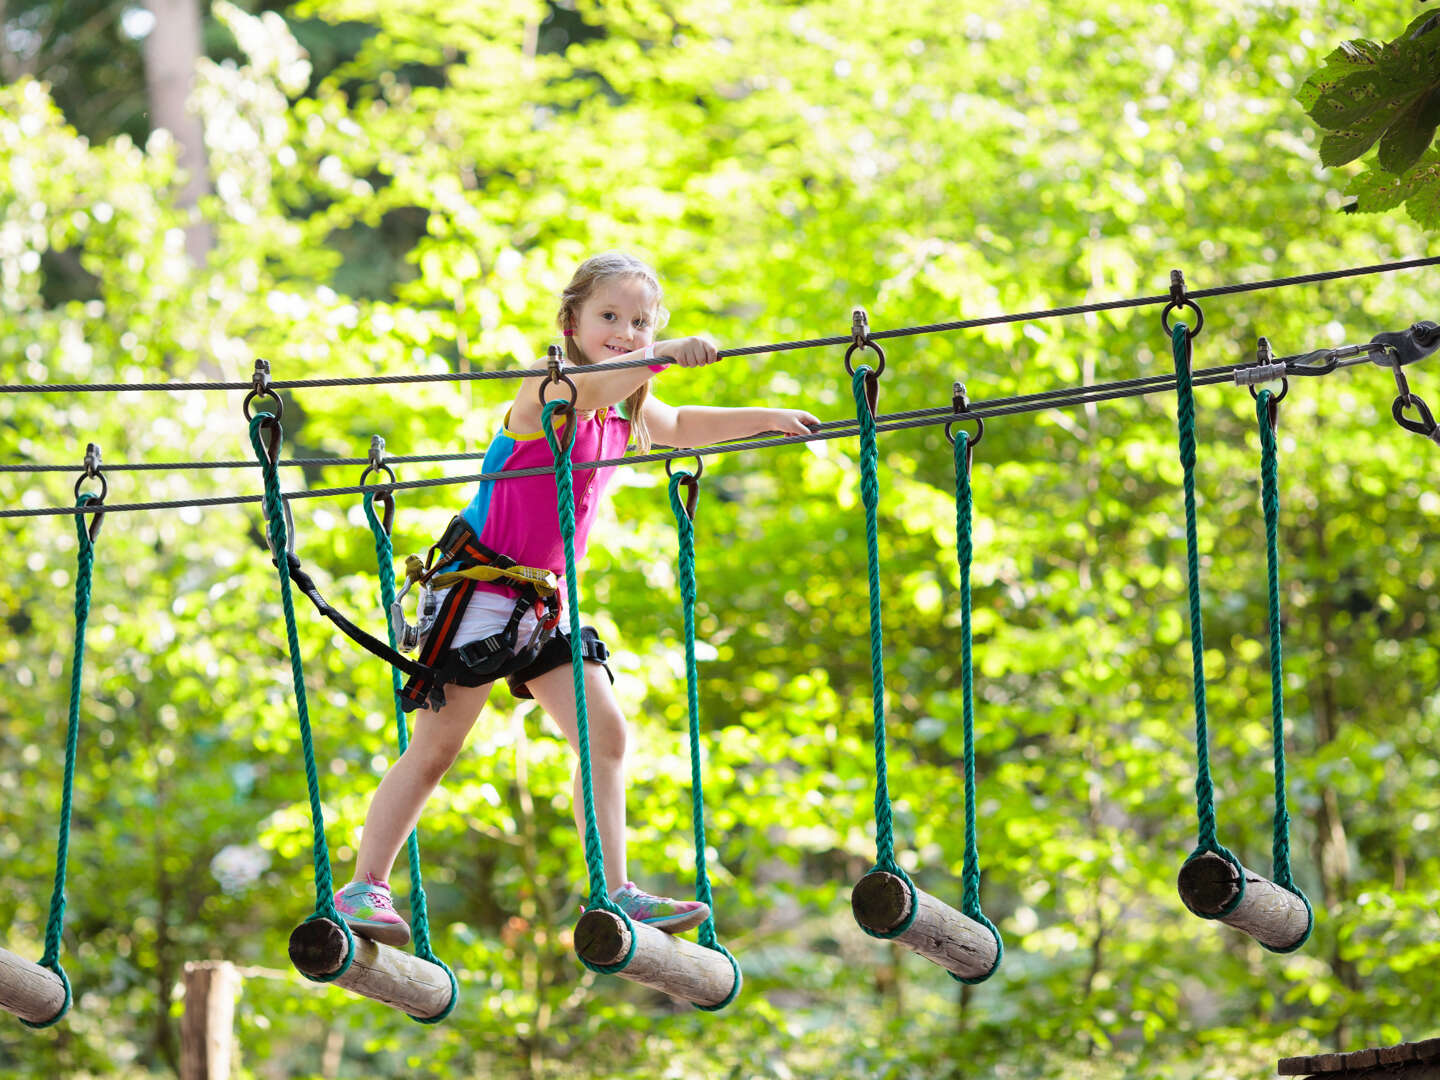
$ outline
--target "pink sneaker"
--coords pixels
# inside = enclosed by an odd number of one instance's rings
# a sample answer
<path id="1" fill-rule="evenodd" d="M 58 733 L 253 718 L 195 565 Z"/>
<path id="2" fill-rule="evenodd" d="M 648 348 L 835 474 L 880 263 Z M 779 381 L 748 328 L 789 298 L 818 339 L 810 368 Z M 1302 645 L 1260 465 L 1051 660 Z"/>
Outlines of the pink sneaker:
<path id="1" fill-rule="evenodd" d="M 710 916 L 710 908 L 702 902 L 678 900 L 651 895 L 641 891 L 631 882 L 627 882 L 611 893 L 611 898 L 631 919 L 670 933 L 679 933 L 697 926 Z"/>
<path id="2" fill-rule="evenodd" d="M 410 929 L 405 920 L 395 911 L 388 883 L 367 875 L 363 881 L 352 881 L 335 894 L 336 908 L 353 931 L 376 942 L 397 947 L 406 945 L 410 939 Z"/>

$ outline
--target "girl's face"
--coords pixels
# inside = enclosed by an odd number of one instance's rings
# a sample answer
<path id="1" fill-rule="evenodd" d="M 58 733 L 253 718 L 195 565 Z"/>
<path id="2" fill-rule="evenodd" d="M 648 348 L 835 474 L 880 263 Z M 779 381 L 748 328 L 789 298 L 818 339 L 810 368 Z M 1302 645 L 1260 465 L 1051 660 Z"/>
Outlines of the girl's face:
<path id="1" fill-rule="evenodd" d="M 650 289 L 641 277 L 625 277 L 604 282 L 597 286 L 580 307 L 574 327 L 574 339 L 587 362 L 598 363 L 644 348 L 654 341 L 656 308 Z"/>

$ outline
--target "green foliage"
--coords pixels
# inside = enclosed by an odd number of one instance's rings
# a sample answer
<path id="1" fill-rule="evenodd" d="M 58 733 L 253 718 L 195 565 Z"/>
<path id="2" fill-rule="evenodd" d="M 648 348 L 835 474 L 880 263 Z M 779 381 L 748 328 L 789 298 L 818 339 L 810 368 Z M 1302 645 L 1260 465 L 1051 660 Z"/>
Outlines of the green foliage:
<path id="1" fill-rule="evenodd" d="M 1355 208 L 1363 212 L 1387 211 L 1404 203 L 1415 221 L 1430 227 L 1440 226 L 1440 178 L 1432 145 L 1440 116 L 1440 14 L 1426 13 L 1416 17 L 1401 35 L 1387 44 L 1363 39 L 1343 42 L 1305 82 L 1296 96 L 1313 120 L 1326 132 L 1319 147 L 1322 164 L 1339 167 L 1359 158 L 1378 142 L 1377 158 L 1349 185 L 1348 193 L 1357 196 Z"/>
<path id="2" fill-rule="evenodd" d="M 0 1074 L 155 1077 L 173 1072 L 183 963 L 228 958 L 247 972 L 236 1024 L 243 1077 L 396 1076 L 1270 1076 L 1276 1056 L 1425 1037 L 1440 1021 L 1432 974 L 1439 935 L 1440 535 L 1423 442 L 1392 424 L 1388 375 L 1369 366 L 1296 382 L 1281 409 L 1281 534 L 1295 873 L 1317 907 L 1317 934 L 1301 953 L 1277 958 L 1180 908 L 1173 876 L 1194 842 L 1193 745 L 1174 403 L 1155 398 L 992 421 L 975 463 L 977 765 L 984 908 L 1006 935 L 1006 966 L 989 984 L 964 991 L 931 965 L 858 932 L 845 898 L 874 855 L 864 542 L 854 446 L 844 440 L 714 460 L 695 524 L 709 838 L 720 935 L 746 967 L 746 992 L 725 1014 L 702 1015 L 577 965 L 568 938 L 585 879 L 570 814 L 570 752 L 534 708 L 498 690 L 420 825 L 436 950 L 462 978 L 461 1006 L 436 1029 L 290 973 L 285 934 L 313 908 L 308 813 L 275 579 L 254 507 L 110 516 L 98 547 L 64 949 L 78 1004 L 62 1026 L 43 1035 L 0 1024 Z M 1403 218 L 1342 218 L 1311 131 L 1286 96 L 1315 62 L 1295 41 L 1340 34 L 1308 4 L 909 5 L 631 0 L 570 5 L 310 0 L 270 19 L 218 2 L 194 101 L 208 124 L 215 248 L 204 267 L 187 262 L 168 137 L 117 133 L 57 104 L 76 92 L 24 78 L 0 87 L 0 364 L 7 382 L 241 377 L 264 355 L 278 378 L 491 369 L 529 361 L 551 339 L 556 291 L 585 252 L 618 245 L 655 259 L 678 334 L 707 329 L 728 345 L 843 333 L 858 302 L 878 328 L 1158 291 L 1176 264 L 1196 288 L 1423 251 L 1424 234 Z M 924 889 L 958 903 L 965 831 L 950 447 L 930 429 L 880 435 L 880 478 L 891 769 L 899 858 Z M 614 646 L 618 694 L 632 718 L 631 858 L 642 881 L 683 892 L 692 868 L 674 529 L 659 468 L 624 469 L 580 582 L 586 614 Z M 1200 529 L 1219 838 L 1253 868 L 1268 869 L 1270 793 L 1264 554 L 1252 401 L 1241 389 L 1198 391 Z M 0 946 L 38 956 L 49 892 L 71 633 L 72 522 L 40 518 L 4 523 L 0 746 Z M 891 342 L 881 409 L 947 407 L 957 377 L 977 400 L 1169 370 L 1169 348 L 1152 310 Z M 78 465 L 89 440 L 113 463 L 250 459 L 239 393 L 0 397 L 0 461 Z M 483 450 L 514 389 L 480 381 L 286 394 L 286 456 L 359 457 L 377 431 L 396 455 Z M 308 613 L 301 626 L 331 852 L 344 876 L 375 784 L 395 755 L 387 674 Z M 1209 301 L 1198 366 L 1244 360 L 1262 332 L 1284 353 L 1360 340 L 1434 314 L 1428 275 L 1412 273 Z M 854 414 L 839 351 L 748 357 L 658 380 L 667 402 L 803 405 L 828 420 Z M 372 545 L 356 499 L 296 501 L 299 552 L 332 602 L 379 628 Z M 111 502 L 259 492 L 249 468 L 110 473 Z M 395 550 L 422 551 L 469 493 L 456 486 L 402 494 Z M 4 506 L 68 504 L 74 473 L 0 477 Z M 360 471 L 313 465 L 283 473 L 288 489 L 351 483 Z M 399 467 L 405 480 L 477 471 L 470 461 Z M 1419 364 L 1410 382 L 1428 396 L 1434 369 Z"/>

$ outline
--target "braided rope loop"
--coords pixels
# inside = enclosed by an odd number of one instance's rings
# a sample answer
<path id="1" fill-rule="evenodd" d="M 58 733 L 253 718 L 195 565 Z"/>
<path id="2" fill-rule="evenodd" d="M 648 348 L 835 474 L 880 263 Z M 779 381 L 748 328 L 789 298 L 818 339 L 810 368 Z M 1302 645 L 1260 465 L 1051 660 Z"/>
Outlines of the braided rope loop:
<path id="1" fill-rule="evenodd" d="M 892 811 L 888 788 L 884 689 L 883 632 L 881 615 L 877 513 L 879 500 L 878 461 L 875 420 L 866 393 L 866 380 L 872 369 L 862 365 L 853 372 L 852 392 L 856 405 L 860 431 L 860 488 L 865 509 L 868 568 L 873 727 L 876 764 L 876 790 L 875 799 L 877 859 L 870 872 L 888 872 L 904 881 L 911 897 L 906 919 L 890 931 L 882 934 L 860 927 L 869 935 L 887 939 L 897 937 L 910 928 L 919 909 L 913 881 L 895 859 Z"/>
<path id="2" fill-rule="evenodd" d="M 707 868 L 699 721 L 698 666 L 696 658 L 694 609 L 697 594 L 695 573 L 694 525 L 679 495 L 679 487 L 692 476 L 685 471 L 676 471 L 670 478 L 669 495 L 677 526 L 679 572 L 685 640 L 693 819 L 696 859 L 696 899 L 711 907 L 711 915 L 699 926 L 698 939 L 701 945 L 721 953 L 729 959 L 736 976 L 731 992 L 724 1000 L 714 1005 L 695 1005 L 702 1011 L 718 1011 L 732 1002 L 738 993 L 741 982 L 740 969 L 732 954 L 718 942 L 714 922 L 712 894 Z"/>
<path id="3" fill-rule="evenodd" d="M 447 1017 L 458 1002 L 458 983 L 452 970 L 434 954 L 430 935 L 427 898 L 423 886 L 417 830 L 412 830 L 407 840 L 407 853 L 411 883 L 410 896 L 415 955 L 441 967 L 448 974 L 452 987 L 451 998 L 446 1008 L 433 1017 L 420 1017 L 410 1014 L 411 1018 L 423 1023 L 437 1023 Z M 385 614 L 389 643 L 392 649 L 398 648 L 393 626 L 387 616 L 395 600 L 394 554 L 392 542 L 373 506 L 375 492 L 364 495 L 363 506 L 375 543 L 382 610 Z M 398 751 L 403 755 L 409 744 L 409 730 L 400 699 L 401 682 L 399 670 L 392 665 L 388 665 L 391 677 Z"/>
<path id="4" fill-rule="evenodd" d="M 1225 909 L 1213 915 L 1195 911 L 1201 917 L 1218 918 L 1230 913 L 1240 904 L 1244 894 L 1244 873 L 1237 858 L 1218 842 L 1214 803 L 1214 787 L 1210 769 L 1204 663 L 1204 647 L 1195 487 L 1196 445 L 1194 399 L 1191 372 L 1191 334 L 1185 322 L 1176 322 L 1171 332 L 1177 388 L 1177 423 L 1183 478 L 1187 556 L 1188 611 L 1191 635 L 1193 694 L 1195 715 L 1197 770 L 1195 788 L 1197 804 L 1198 840 L 1190 860 L 1208 852 L 1220 855 L 1236 868 L 1240 881 L 1236 896 Z"/>
<path id="5" fill-rule="evenodd" d="M 1284 727 L 1282 624 L 1280 600 L 1278 528 L 1279 515 L 1277 438 L 1273 420 L 1275 401 L 1270 390 L 1262 390 L 1255 396 L 1261 447 L 1261 485 L 1266 537 L 1269 634 L 1272 710 L 1272 744 L 1275 782 L 1272 854 L 1273 875 L 1276 884 L 1302 898 L 1307 909 L 1309 924 L 1303 937 L 1291 947 L 1275 951 L 1288 952 L 1296 950 L 1307 941 L 1313 928 L 1313 908 L 1302 890 L 1295 884 L 1291 866 L 1290 837 L 1290 818 L 1288 814 Z"/>
<path id="6" fill-rule="evenodd" d="M 55 1015 L 47 1020 L 38 1022 L 20 1020 L 27 1027 L 42 1029 L 58 1023 L 69 1011 L 73 998 L 71 984 L 59 960 L 66 908 L 66 888 L 69 840 L 73 801 L 73 784 L 77 753 L 86 632 L 91 602 L 94 550 L 85 514 L 76 513 L 75 518 L 78 547 L 74 610 L 75 624 L 75 641 L 71 670 L 70 695 L 60 817 L 57 840 L 56 868 L 46 930 L 44 949 L 39 965 L 50 970 L 60 978 L 65 992 L 64 1001 Z M 82 508 L 100 497 L 91 493 L 82 493 L 77 497 L 76 508 Z"/>
<path id="7" fill-rule="evenodd" d="M 963 977 L 950 973 L 958 982 L 975 984 L 985 981 L 998 969 L 1003 958 L 1003 941 L 998 929 L 982 912 L 980 900 L 981 872 L 977 838 L 973 692 L 971 571 L 973 559 L 973 499 L 968 461 L 969 434 L 962 430 L 956 433 L 954 448 L 956 481 L 957 556 L 960 574 L 961 616 L 961 658 L 963 715 L 965 812 L 966 816 L 964 860 L 962 874 L 962 914 L 986 927 L 994 936 L 997 946 L 996 958 L 989 971 L 978 977 Z"/>
<path id="8" fill-rule="evenodd" d="M 577 721 L 577 737 L 585 822 L 584 847 L 590 887 L 587 909 L 603 909 L 621 918 L 630 934 L 630 948 L 623 959 L 614 965 L 595 965 L 581 957 L 586 967 L 601 973 L 617 973 L 627 966 L 634 954 L 635 940 L 633 925 L 627 914 L 610 898 L 606 884 L 603 847 L 598 829 L 594 802 L 589 733 L 585 691 L 575 548 L 574 480 L 571 459 L 572 439 L 560 440 L 554 430 L 554 413 L 570 408 L 567 402 L 551 401 L 543 407 L 541 421 L 545 436 L 554 456 L 559 524 L 564 547 L 571 658 Z M 571 409 L 566 422 L 576 423 L 575 413 Z"/>
<path id="9" fill-rule="evenodd" d="M 286 623 L 287 639 L 312 819 L 312 839 L 316 897 L 315 911 L 306 921 L 324 918 L 336 924 L 345 935 L 348 947 L 345 960 L 337 971 L 323 976 L 304 976 L 314 982 L 332 982 L 349 969 L 355 955 L 353 934 L 334 905 L 334 892 L 305 687 L 302 658 L 287 562 L 287 534 L 278 472 L 279 446 L 283 432 L 276 417 L 264 412 L 257 412 L 250 421 L 250 438 L 264 477 L 264 507 L 270 544 L 278 571 L 282 605 Z M 262 442 L 261 429 L 271 423 L 279 433 L 275 439 L 273 460 Z"/>

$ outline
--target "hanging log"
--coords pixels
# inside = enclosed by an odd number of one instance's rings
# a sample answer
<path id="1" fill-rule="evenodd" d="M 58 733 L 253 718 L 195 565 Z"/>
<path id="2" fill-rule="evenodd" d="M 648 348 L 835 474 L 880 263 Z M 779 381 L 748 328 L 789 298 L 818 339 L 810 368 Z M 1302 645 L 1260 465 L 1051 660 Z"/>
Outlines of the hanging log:
<path id="1" fill-rule="evenodd" d="M 439 1016 L 451 1006 L 452 990 L 450 978 L 443 967 L 401 950 L 377 943 L 356 934 L 354 938 L 355 956 L 346 973 L 333 980 L 333 984 L 398 1009 L 413 1017 L 428 1018 Z M 289 956 L 295 967 L 304 974 L 314 977 L 328 976 L 341 968 L 347 949 L 344 931 L 335 923 L 323 918 L 304 922 L 291 933 L 289 944 Z"/>
<path id="2" fill-rule="evenodd" d="M 0 948 L 0 1007 L 33 1024 L 43 1024 L 55 1019 L 65 1006 L 66 994 L 64 982 L 55 972 Z"/>
<path id="3" fill-rule="evenodd" d="M 1243 932 L 1272 949 L 1282 950 L 1291 949 L 1303 941 L 1310 927 L 1310 913 L 1300 896 L 1243 867 L 1239 870 L 1227 859 L 1208 851 L 1185 862 L 1179 873 L 1178 888 L 1182 899 L 1193 912 L 1216 919 Z M 1233 902 L 1240 889 L 1243 875 L 1244 896 L 1233 912 L 1223 916 L 1217 915 Z"/>
<path id="4" fill-rule="evenodd" d="M 728 958 L 718 951 L 661 931 L 633 920 L 635 952 L 625 968 L 617 974 L 626 979 L 698 1005 L 717 1006 L 739 990 L 738 974 Z M 620 962 L 630 947 L 631 935 L 622 918 L 599 908 L 584 912 L 574 930 L 574 947 L 580 958 L 599 966 L 610 966 Z"/>
<path id="5" fill-rule="evenodd" d="M 233 963 L 223 961 L 187 962 L 184 969 L 185 1007 L 181 1025 L 180 1080 L 229 1080 L 233 1058 L 235 1002 L 243 982 Z"/>
<path id="6" fill-rule="evenodd" d="M 996 938 L 990 929 L 915 887 L 916 915 L 914 921 L 906 931 L 892 939 L 961 978 L 976 979 L 989 974 L 995 967 L 999 949 Z M 852 890 L 852 910 L 858 923 L 873 934 L 888 935 L 909 916 L 911 905 L 910 890 L 902 878 L 884 871 L 874 871 L 864 876 Z"/>

